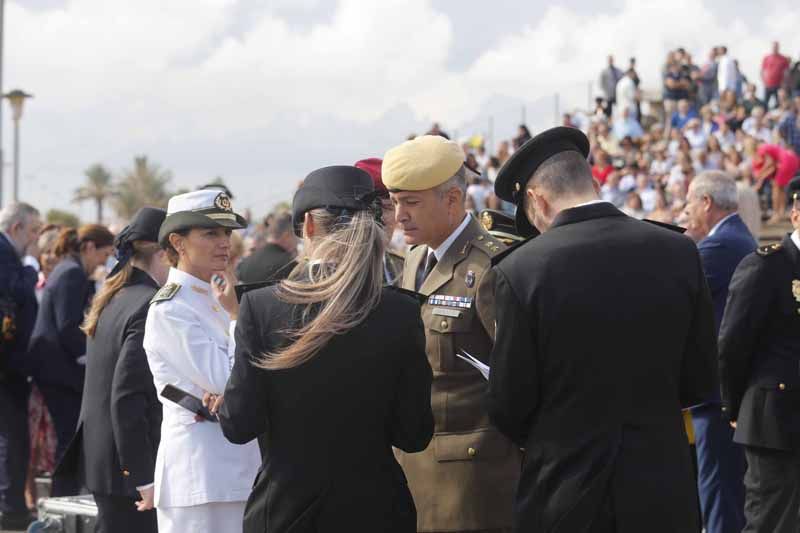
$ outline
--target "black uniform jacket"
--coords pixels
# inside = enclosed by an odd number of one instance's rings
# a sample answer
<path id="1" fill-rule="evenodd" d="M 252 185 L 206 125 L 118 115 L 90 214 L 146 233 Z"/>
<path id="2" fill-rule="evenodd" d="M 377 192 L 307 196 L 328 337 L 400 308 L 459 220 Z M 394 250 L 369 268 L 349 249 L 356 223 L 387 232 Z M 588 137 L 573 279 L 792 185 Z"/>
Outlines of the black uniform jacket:
<path id="1" fill-rule="evenodd" d="M 713 308 L 695 244 L 685 236 L 626 216 L 606 202 L 568 209 L 557 216 L 550 230 L 518 247 L 496 266 L 497 334 L 491 361 L 489 412 L 496 426 L 526 450 L 515 508 L 515 531 L 584 532 L 601 512 L 615 516 L 617 532 L 685 532 L 698 530 L 696 489 L 681 409 L 708 400 L 718 386 Z"/>
<path id="2" fill-rule="evenodd" d="M 299 323 L 299 307 L 279 301 L 272 286 L 245 294 L 235 332 L 236 350 L 234 368 L 226 388 L 220 418 L 224 434 L 231 442 L 244 443 L 265 433 L 266 455 L 245 510 L 244 533 L 267 532 L 416 532 L 415 507 L 403 473 L 392 452 L 392 445 L 409 452 L 423 451 L 432 439 L 433 421 L 430 401 L 432 374 L 425 352 L 425 341 L 418 302 L 391 289 L 383 289 L 381 302 L 362 324 L 333 339 L 309 361 L 290 370 L 266 371 L 251 365 L 252 358 L 286 344 L 285 329 Z"/>
<path id="3" fill-rule="evenodd" d="M 268 243 L 262 248 L 256 251 L 241 262 L 237 270 L 237 275 L 240 282 L 245 284 L 270 281 L 279 281 L 285 279 L 294 268 L 296 263 L 290 254 L 279 245 L 272 243 Z"/>
<path id="4" fill-rule="evenodd" d="M 12 339 L 0 341 L 0 384 L 5 381 L 26 382 L 28 344 L 35 323 L 38 306 L 34 290 L 37 280 L 37 275 L 33 268 L 24 266 L 12 244 L 4 234 L 0 233 L 0 306 L 11 308 L 12 312 L 8 313 L 9 309 L 0 307 L 0 320 L 5 316 L 9 321 L 13 315 L 14 330 Z M 0 330 L 10 326 L 0 324 Z"/>
<path id="5" fill-rule="evenodd" d="M 59 467 L 62 472 L 82 468 L 81 477 L 90 491 L 97 494 L 137 497 L 136 487 L 153 483 L 156 453 L 160 438 L 161 410 L 143 346 L 144 331 L 149 302 L 159 288 L 156 282 L 146 273 L 135 268 L 128 284 L 114 296 L 101 312 L 94 337 L 88 339 L 86 375 L 78 430 Z"/>
<path id="6" fill-rule="evenodd" d="M 77 360 L 86 353 L 86 336 L 80 329 L 84 316 L 95 290 L 94 282 L 89 279 L 77 257 L 67 256 L 57 264 L 46 283 L 33 332 L 31 337 L 29 350 L 33 374 L 38 386 L 56 386 L 78 395 L 82 394 L 85 369 Z"/>
<path id="7" fill-rule="evenodd" d="M 781 244 L 762 248 L 743 259 L 735 272 L 730 285 L 729 296 L 720 332 L 720 367 L 723 407 L 731 420 L 738 420 L 734 440 L 742 444 L 782 450 L 800 450 L 800 251 L 787 234 Z"/>

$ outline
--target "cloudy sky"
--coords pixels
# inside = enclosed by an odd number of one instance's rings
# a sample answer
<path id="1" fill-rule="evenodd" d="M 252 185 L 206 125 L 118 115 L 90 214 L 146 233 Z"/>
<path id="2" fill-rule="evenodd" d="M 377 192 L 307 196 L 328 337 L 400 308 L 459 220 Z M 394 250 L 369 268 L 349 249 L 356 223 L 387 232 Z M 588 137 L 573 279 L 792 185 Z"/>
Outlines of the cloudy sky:
<path id="1" fill-rule="evenodd" d="M 586 105 L 589 89 L 610 52 L 622 63 L 635 54 L 645 87 L 659 87 L 659 70 L 668 49 L 683 45 L 701 61 L 711 45 L 726 43 L 749 77 L 757 79 L 759 61 L 775 38 L 794 59 L 800 54 L 800 8 L 796 2 L 732 2 L 724 0 L 562 0 L 558 2 L 531 0 L 6 0 L 4 90 L 20 87 L 36 97 L 27 103 L 22 125 L 22 198 L 43 208 L 64 207 L 90 220 L 94 209 L 69 202 L 87 167 L 99 161 L 117 173 L 130 166 L 134 155 L 143 154 L 174 173 L 173 187 L 195 187 L 221 174 L 237 196 L 234 206 L 262 213 L 281 200 L 289 199 L 296 183 L 314 168 L 330 164 L 349 164 L 362 157 L 377 156 L 412 132 L 421 133 L 435 120 L 456 134 L 488 133 L 489 116 L 494 118 L 494 140 L 511 135 L 524 110 L 533 130 L 553 125 L 556 93 L 561 110 Z M 4 108 L 5 197 L 9 194 L 12 154 L 10 112 Z"/>

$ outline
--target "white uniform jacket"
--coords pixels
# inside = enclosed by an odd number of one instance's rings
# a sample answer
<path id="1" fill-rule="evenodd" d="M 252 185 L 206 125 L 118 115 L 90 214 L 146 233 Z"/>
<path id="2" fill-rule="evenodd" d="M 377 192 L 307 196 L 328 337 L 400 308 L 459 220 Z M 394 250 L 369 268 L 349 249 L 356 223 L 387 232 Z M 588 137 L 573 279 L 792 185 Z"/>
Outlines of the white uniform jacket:
<path id="1" fill-rule="evenodd" d="M 255 440 L 242 446 L 232 444 L 226 440 L 218 423 L 205 421 L 196 423 L 193 413 L 159 395 L 166 385 L 171 384 L 201 398 L 206 391 L 222 395 L 233 364 L 233 322 L 212 294 L 210 284 L 172 267 L 167 283 L 181 285 L 172 297 L 163 301 L 156 301 L 150 305 L 145 327 L 144 346 L 163 410 L 160 446 L 157 455 L 154 478 L 156 507 L 177 507 L 201 505 L 206 503 L 246 501 L 261 462 L 258 445 Z"/>

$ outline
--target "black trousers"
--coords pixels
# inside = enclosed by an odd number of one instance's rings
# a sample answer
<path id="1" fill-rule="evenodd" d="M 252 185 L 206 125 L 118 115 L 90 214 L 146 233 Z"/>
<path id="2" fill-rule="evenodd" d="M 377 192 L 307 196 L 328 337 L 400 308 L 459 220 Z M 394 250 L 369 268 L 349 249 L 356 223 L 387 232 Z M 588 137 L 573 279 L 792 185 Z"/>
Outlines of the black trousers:
<path id="1" fill-rule="evenodd" d="M 98 509 L 97 526 L 95 533 L 157 533 L 157 519 L 155 509 L 141 512 L 136 509 L 135 503 L 136 499 L 124 496 L 118 496 L 94 494 L 95 501 Z"/>
<path id="2" fill-rule="evenodd" d="M 798 533 L 800 521 L 800 451 L 786 451 L 746 446 L 744 451 L 748 463 L 744 481 L 746 490 L 745 511 L 746 525 L 742 533 Z"/>
<path id="3" fill-rule="evenodd" d="M 37 385 L 43 396 L 47 407 L 52 419 L 57 441 L 55 455 L 56 466 L 60 462 L 76 432 L 81 406 L 81 396 L 73 391 L 63 387 L 41 384 Z M 80 483 L 76 476 L 69 475 L 61 475 L 53 479 L 52 496 L 56 497 L 76 495 L 80 493 Z"/>
<path id="4" fill-rule="evenodd" d="M 29 386 L 27 381 L 17 380 L 10 380 L 0 383 L 0 513 L 20 513 L 27 512 L 24 496 L 24 490 L 29 459 L 28 405 L 29 393 Z"/>

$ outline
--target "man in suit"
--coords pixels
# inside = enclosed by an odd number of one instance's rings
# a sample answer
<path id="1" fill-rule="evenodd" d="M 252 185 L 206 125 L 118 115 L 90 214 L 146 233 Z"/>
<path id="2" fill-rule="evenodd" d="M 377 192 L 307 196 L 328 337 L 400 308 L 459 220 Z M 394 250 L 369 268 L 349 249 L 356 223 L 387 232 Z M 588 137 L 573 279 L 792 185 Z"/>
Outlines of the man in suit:
<path id="1" fill-rule="evenodd" d="M 702 264 L 711 293 L 715 317 L 715 332 L 719 330 L 728 295 L 728 286 L 735 270 L 742 259 L 756 249 L 757 244 L 737 212 L 738 194 L 736 182 L 722 171 L 706 171 L 694 178 L 689 187 L 685 209 L 689 224 L 706 237 L 697 243 Z M 711 402 L 695 407 L 691 410 L 698 461 L 698 487 L 705 530 L 709 533 L 739 533 L 744 526 L 744 488 L 745 458 L 741 446 L 733 442 L 733 431 L 722 415 L 719 395 L 717 393 Z"/>
<path id="2" fill-rule="evenodd" d="M 800 199 L 795 193 L 791 216 L 794 232 L 785 236 L 782 242 L 762 247 L 742 260 L 731 279 L 729 297 L 720 329 L 719 346 L 719 362 L 723 411 L 735 429 L 734 441 L 744 446 L 747 468 L 745 476 L 745 533 L 796 533 L 800 517 L 800 226 Z"/>
<path id="3" fill-rule="evenodd" d="M 285 279 L 296 265 L 295 258 L 297 247 L 297 241 L 293 229 L 291 215 L 288 211 L 279 211 L 272 217 L 272 221 L 267 228 L 267 244 L 243 260 L 238 267 L 237 275 L 240 282 L 247 284 L 271 281 L 279 281 Z"/>
<path id="4" fill-rule="evenodd" d="M 382 221 L 386 237 L 386 251 L 384 257 L 384 281 L 386 285 L 398 286 L 401 281 L 404 262 L 404 256 L 391 248 L 392 237 L 397 226 L 394 214 L 394 208 L 387 189 L 382 180 L 381 170 L 382 162 L 381 158 L 369 158 L 356 162 L 354 166 L 368 173 L 372 179 L 374 187 L 381 205 L 382 213 Z"/>
<path id="5" fill-rule="evenodd" d="M 491 359 L 489 413 L 496 426 L 526 451 L 515 506 L 514 531 L 684 533 L 698 530 L 697 494 L 681 408 L 708 401 L 717 387 L 713 317 L 710 297 L 694 242 L 678 233 L 627 216 L 609 203 L 601 201 L 588 164 L 589 141 L 579 129 L 560 127 L 543 132 L 517 151 L 499 172 L 494 189 L 500 198 L 518 203 L 517 226 L 523 235 L 542 234 L 518 246 L 496 266 L 496 340 Z"/>
<path id="6" fill-rule="evenodd" d="M 22 203 L 12 203 L 0 211 L 0 428 L 0 529 L 25 529 L 32 519 L 24 501 L 24 492 L 29 456 L 28 410 L 29 388 L 26 375 L 26 362 L 27 346 L 35 321 L 37 309 L 35 290 L 37 275 L 33 268 L 23 266 L 21 259 L 30 245 L 36 242 L 41 224 L 39 212 L 30 205 Z"/>
<path id="7" fill-rule="evenodd" d="M 432 402 L 435 424 L 433 441 L 423 453 L 412 454 L 396 451 L 397 458 L 404 470 L 417 508 L 417 530 L 423 532 L 506 531 L 511 527 L 512 501 L 520 465 L 520 450 L 491 425 L 485 407 L 487 384 L 481 373 L 456 355 L 464 351 L 486 363 L 493 344 L 495 304 L 490 260 L 506 247 L 490 236 L 464 208 L 466 177 L 472 173 L 464 164 L 464 153 L 457 144 L 438 136 L 422 136 L 389 150 L 383 160 L 382 175 L 395 207 L 395 217 L 403 232 L 406 243 L 414 246 L 406 258 L 401 287 L 419 292 L 428 298 L 420 310 L 426 336 L 426 353 L 433 369 Z"/>
<path id="8" fill-rule="evenodd" d="M 55 475 L 75 476 L 91 491 L 98 507 L 98 533 L 145 533 L 158 531 L 153 507 L 153 484 L 156 454 L 159 441 L 162 411 L 143 347 L 144 327 L 150 301 L 166 279 L 168 269 L 164 252 L 158 248 L 158 232 L 166 214 L 165 210 L 145 207 L 140 210 L 116 238 L 115 245 L 118 262 L 97 295 L 83 327 L 87 335 L 87 364 L 78 429 Z"/>

